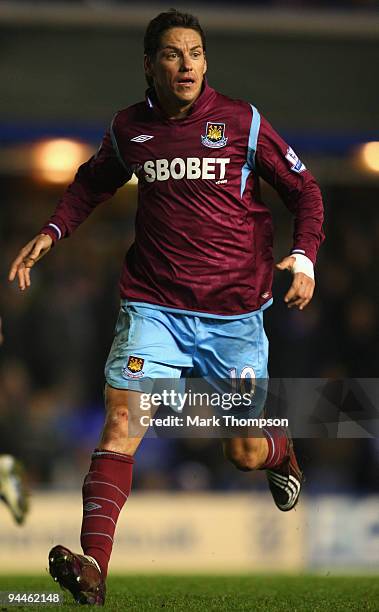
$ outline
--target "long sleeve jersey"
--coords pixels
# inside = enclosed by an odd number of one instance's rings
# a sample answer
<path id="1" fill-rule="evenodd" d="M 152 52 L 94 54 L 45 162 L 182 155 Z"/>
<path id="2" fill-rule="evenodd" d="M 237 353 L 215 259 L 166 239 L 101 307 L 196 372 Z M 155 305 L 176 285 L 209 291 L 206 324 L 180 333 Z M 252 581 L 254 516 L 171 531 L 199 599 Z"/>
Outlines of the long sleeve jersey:
<path id="1" fill-rule="evenodd" d="M 144 302 L 159 307 L 219 316 L 240 317 L 263 307 L 272 298 L 273 254 L 273 231 L 270 211 L 261 199 L 259 176 L 274 187 L 294 216 L 293 252 L 303 253 L 314 262 L 322 239 L 323 206 L 320 191 L 313 177 L 291 149 L 251 104 L 221 95 L 205 83 L 201 94 L 184 120 L 167 119 L 160 109 L 153 91 L 148 91 L 145 100 L 117 113 L 96 154 L 80 167 L 73 182 L 64 193 L 54 213 L 41 231 L 50 235 L 54 241 L 70 235 L 87 217 L 97 205 L 111 197 L 135 173 L 138 178 L 138 205 L 135 223 L 135 240 L 125 257 L 120 280 L 120 296 L 132 302 Z"/>

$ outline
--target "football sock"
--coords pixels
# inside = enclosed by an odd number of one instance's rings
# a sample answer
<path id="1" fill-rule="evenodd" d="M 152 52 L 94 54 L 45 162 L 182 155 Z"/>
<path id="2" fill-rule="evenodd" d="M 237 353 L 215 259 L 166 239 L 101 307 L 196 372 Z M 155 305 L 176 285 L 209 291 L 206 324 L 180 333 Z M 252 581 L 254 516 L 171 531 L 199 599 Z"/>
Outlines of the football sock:
<path id="1" fill-rule="evenodd" d="M 81 532 L 81 543 L 84 554 L 93 557 L 100 566 L 102 575 L 105 579 L 107 573 L 108 565 L 112 550 L 114 534 L 118 517 L 121 510 L 130 493 L 134 458 L 128 455 L 102 449 L 95 449 L 89 472 L 85 478 L 82 491 L 83 497 L 83 518 Z"/>
<path id="2" fill-rule="evenodd" d="M 288 438 L 286 432 L 283 428 L 274 426 L 270 427 L 262 428 L 262 431 L 268 443 L 268 453 L 264 463 L 259 469 L 272 469 L 279 466 L 283 461 L 286 458 Z"/>

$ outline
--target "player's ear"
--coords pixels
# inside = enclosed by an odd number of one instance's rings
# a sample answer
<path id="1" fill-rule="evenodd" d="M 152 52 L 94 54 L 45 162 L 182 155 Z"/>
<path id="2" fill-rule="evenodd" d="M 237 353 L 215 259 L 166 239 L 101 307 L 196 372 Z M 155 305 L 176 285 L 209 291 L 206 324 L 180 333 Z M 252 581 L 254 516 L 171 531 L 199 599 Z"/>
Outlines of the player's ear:
<path id="1" fill-rule="evenodd" d="M 207 70 L 207 62 L 205 54 L 205 51 L 204 54 L 205 60 L 204 62 L 203 75 L 205 75 Z"/>
<path id="2" fill-rule="evenodd" d="M 145 53 L 144 58 L 144 69 L 145 73 L 147 76 L 152 78 L 153 76 L 153 68 L 151 58 L 147 55 Z"/>

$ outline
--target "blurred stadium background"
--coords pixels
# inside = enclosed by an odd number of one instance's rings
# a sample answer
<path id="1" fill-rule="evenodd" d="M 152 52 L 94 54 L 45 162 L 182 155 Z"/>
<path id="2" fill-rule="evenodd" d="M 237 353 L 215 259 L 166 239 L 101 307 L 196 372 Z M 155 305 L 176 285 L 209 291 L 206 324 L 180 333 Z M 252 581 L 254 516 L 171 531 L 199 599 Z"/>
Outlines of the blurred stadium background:
<path id="1" fill-rule="evenodd" d="M 33 287 L 25 295 L 6 283 L 7 270 L 18 249 L 33 236 L 50 213 L 78 163 L 94 152 L 115 111 L 142 98 L 145 87 L 142 66 L 142 38 L 147 21 L 169 5 L 99 0 L 55 2 L 0 2 L 0 179 L 1 285 L 0 304 L 5 342 L 0 354 L 0 450 L 20 457 L 27 466 L 32 494 L 32 512 L 23 530 L 12 525 L 4 507 L 0 507 L 0 573 L 15 571 L 44 571 L 46 550 L 59 540 L 76 548 L 80 521 L 80 486 L 102 423 L 103 365 L 110 345 L 118 307 L 117 283 L 123 255 L 132 240 L 137 186 L 128 184 L 112 201 L 98 209 L 67 243 L 61 243 L 33 272 Z M 318 289 L 313 304 L 303 313 L 287 312 L 281 301 L 288 279 L 276 278 L 276 301 L 265 317 L 271 342 L 270 375 L 297 377 L 377 377 L 379 369 L 378 334 L 379 284 L 377 278 L 379 251 L 379 116 L 377 71 L 379 63 L 379 1 L 248 1 L 232 7 L 219 1 L 177 7 L 197 13 L 208 35 L 209 83 L 229 95 L 252 101 L 285 137 L 318 178 L 325 197 L 327 241 L 322 249 L 317 269 Z M 286 517 L 275 510 L 267 495 L 264 475 L 239 473 L 224 461 L 216 440 L 145 439 L 137 456 L 133 493 L 120 524 L 112 567 L 119 572 L 150 571 L 377 571 L 379 566 L 379 440 L 364 435 L 359 439 L 300 440 L 298 445 L 307 474 L 305 493 L 297 511 Z M 276 254 L 282 257 L 290 246 L 289 215 L 271 189 L 265 188 L 276 224 Z"/>

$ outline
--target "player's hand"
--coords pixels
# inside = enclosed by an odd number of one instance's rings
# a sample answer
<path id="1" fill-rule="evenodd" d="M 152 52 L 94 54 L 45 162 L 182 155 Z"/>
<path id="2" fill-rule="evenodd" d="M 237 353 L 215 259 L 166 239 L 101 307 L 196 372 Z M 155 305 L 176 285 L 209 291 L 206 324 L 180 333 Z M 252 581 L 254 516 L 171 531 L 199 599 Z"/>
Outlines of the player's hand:
<path id="1" fill-rule="evenodd" d="M 49 235 L 45 234 L 39 234 L 23 247 L 14 261 L 11 266 L 8 278 L 11 283 L 17 276 L 19 287 L 22 291 L 31 286 L 30 271 L 34 264 L 45 255 L 51 249 L 53 241 Z"/>
<path id="2" fill-rule="evenodd" d="M 284 298 L 284 300 L 288 305 L 289 308 L 296 307 L 302 310 L 309 304 L 313 296 L 315 285 L 315 281 L 309 276 L 301 272 L 293 274 L 293 280 L 290 288 Z M 292 256 L 287 256 L 275 266 L 279 270 L 288 270 L 292 272 L 296 259 Z"/>

